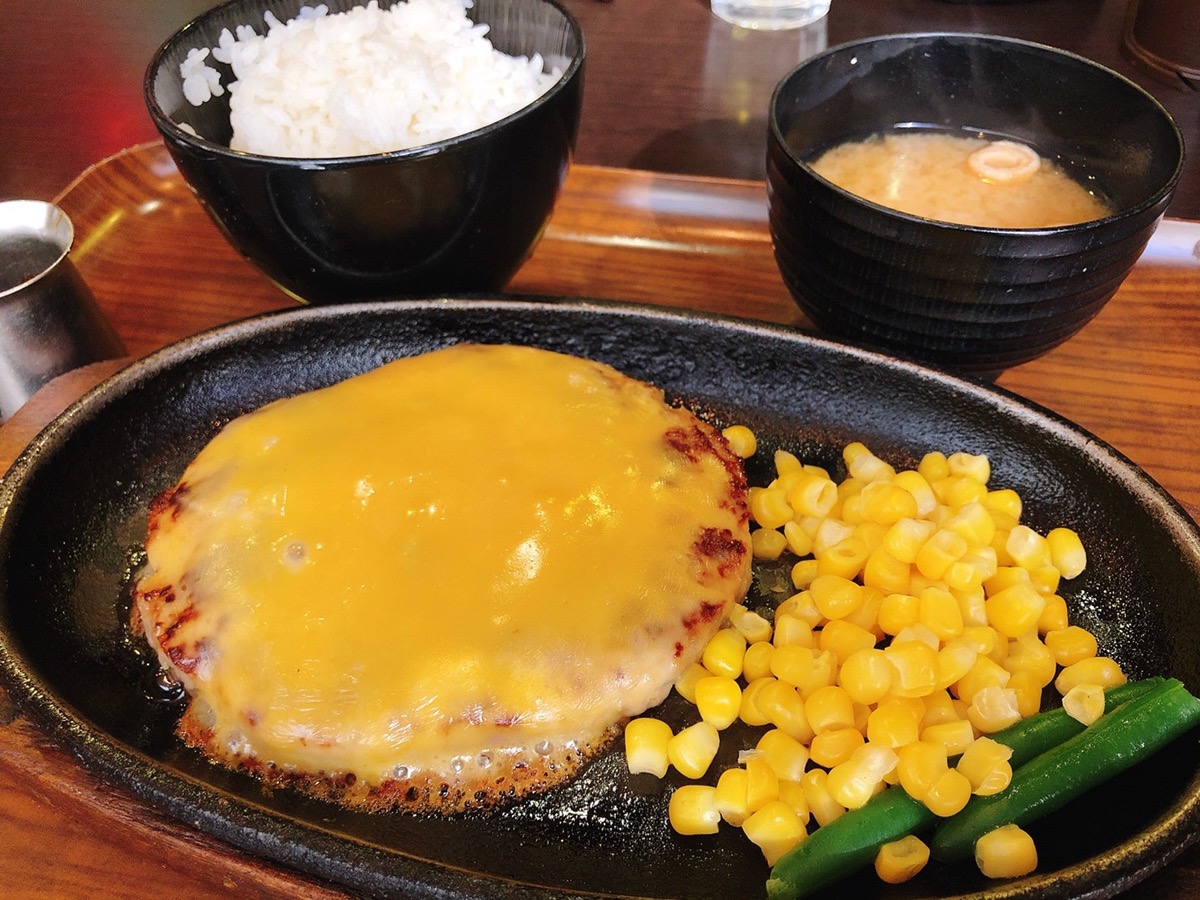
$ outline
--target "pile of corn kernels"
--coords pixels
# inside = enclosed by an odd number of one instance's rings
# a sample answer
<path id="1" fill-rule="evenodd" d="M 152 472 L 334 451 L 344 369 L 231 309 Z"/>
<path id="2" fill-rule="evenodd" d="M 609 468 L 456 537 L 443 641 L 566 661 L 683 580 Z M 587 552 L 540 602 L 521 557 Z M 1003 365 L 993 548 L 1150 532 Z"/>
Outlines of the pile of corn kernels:
<path id="1" fill-rule="evenodd" d="M 1021 522 L 1022 500 L 1014 490 L 989 488 L 990 463 L 986 455 L 928 453 L 914 470 L 898 471 L 859 442 L 842 451 L 847 475 L 842 481 L 782 450 L 774 453 L 775 479 L 750 491 L 753 555 L 762 560 L 796 559 L 790 571 L 795 593 L 775 607 L 772 620 L 740 604 L 675 687 L 698 711 L 699 720 L 675 733 L 666 722 L 647 716 L 629 722 L 624 739 L 629 770 L 665 776 L 671 767 L 693 782 L 673 790 L 669 803 L 670 825 L 682 834 L 716 833 L 722 822 L 742 829 L 772 864 L 816 828 L 857 807 L 895 783 L 939 816 L 953 816 L 974 795 L 995 794 L 1011 781 L 1010 750 L 987 736 L 1039 711 L 1045 687 L 1054 684 L 1068 713 L 1088 725 L 1104 711 L 1103 689 L 1126 681 L 1117 662 L 1099 655 L 1095 636 L 1071 623 L 1058 585 L 1084 571 L 1086 554 L 1075 531 L 1058 527 L 1042 535 Z M 709 771 L 726 729 L 738 720 L 757 729 L 758 740 L 714 780 Z M 920 869 L 929 854 L 906 844 L 897 859 L 876 861 L 884 880 L 903 881 Z M 756 436 L 740 425 L 723 432 L 739 457 L 756 453 Z"/>

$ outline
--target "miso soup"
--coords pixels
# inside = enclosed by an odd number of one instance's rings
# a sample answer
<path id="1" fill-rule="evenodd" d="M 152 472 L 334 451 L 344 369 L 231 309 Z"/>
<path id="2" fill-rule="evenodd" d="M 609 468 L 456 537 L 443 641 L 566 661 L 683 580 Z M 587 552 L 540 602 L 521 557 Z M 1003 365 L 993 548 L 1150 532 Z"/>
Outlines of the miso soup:
<path id="1" fill-rule="evenodd" d="M 880 133 L 862 141 L 845 143 L 828 150 L 810 165 L 817 173 L 846 190 L 878 204 L 919 217 L 972 226 L 1015 229 L 1045 228 L 1099 219 L 1113 212 L 1109 203 L 1068 176 L 1060 167 L 1023 144 L 932 132 L 913 132 Z"/>

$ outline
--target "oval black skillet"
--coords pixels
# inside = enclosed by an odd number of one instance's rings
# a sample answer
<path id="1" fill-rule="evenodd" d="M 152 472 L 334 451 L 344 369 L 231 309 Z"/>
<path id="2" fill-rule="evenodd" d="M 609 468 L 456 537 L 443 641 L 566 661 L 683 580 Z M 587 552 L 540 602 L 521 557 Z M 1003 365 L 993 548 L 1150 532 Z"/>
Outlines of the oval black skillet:
<path id="1" fill-rule="evenodd" d="M 1080 429 L 1009 394 L 771 326 L 637 307 L 579 301 L 462 298 L 294 310 L 241 322 L 180 343 L 130 367 L 79 401 L 35 440 L 0 487 L 0 673 L 12 694 L 97 774 L 127 788 L 149 804 L 245 850 L 362 893 L 412 897 L 754 897 L 762 894 L 766 870 L 757 851 L 732 830 L 711 838 L 676 838 L 666 826 L 664 792 L 625 776 L 618 746 L 568 787 L 493 815 L 451 819 L 355 814 L 283 791 L 268 795 L 253 781 L 221 770 L 179 746 L 171 732 L 179 708 L 156 688 L 151 664 L 124 632 L 125 586 L 142 537 L 148 500 L 178 477 L 188 459 L 230 418 L 276 398 L 330 383 L 395 358 L 462 341 L 527 343 L 603 360 L 652 383 L 720 425 L 740 421 L 756 429 L 767 449 L 784 446 L 813 461 L 836 467 L 840 446 L 856 438 L 895 464 L 912 465 L 929 449 L 989 454 L 996 484 L 1017 489 L 1027 500 L 1027 521 L 1040 531 L 1060 523 L 1078 529 L 1089 551 L 1090 569 L 1065 589 L 1074 619 L 1092 629 L 1132 676 L 1171 674 L 1200 691 L 1200 533 L 1180 507 L 1128 460 Z M 1036 829 L 1043 861 L 1038 875 L 1011 883 L 987 884 L 968 868 L 932 868 L 906 887 L 882 887 L 866 876 L 845 886 L 845 897 L 1090 897 L 1114 894 L 1163 864 L 1194 839 L 1200 812 L 1197 742 L 1194 733 L 1105 789 L 1070 806 Z M 445 595 L 428 598 L 454 612 L 453 573 L 447 572 Z M 396 634 L 397 653 L 415 636 Z"/>

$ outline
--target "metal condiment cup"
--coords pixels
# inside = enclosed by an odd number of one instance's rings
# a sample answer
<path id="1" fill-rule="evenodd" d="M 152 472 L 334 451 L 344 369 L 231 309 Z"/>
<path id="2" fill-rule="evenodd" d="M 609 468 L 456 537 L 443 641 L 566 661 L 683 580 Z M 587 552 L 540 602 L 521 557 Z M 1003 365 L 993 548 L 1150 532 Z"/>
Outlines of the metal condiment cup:
<path id="1" fill-rule="evenodd" d="M 48 381 L 61 374 L 90 363 L 125 355 L 125 348 L 68 256 L 75 232 L 69 217 L 54 204 L 40 201 L 14 200 L 0 203 L 0 421 L 6 420 Z"/>

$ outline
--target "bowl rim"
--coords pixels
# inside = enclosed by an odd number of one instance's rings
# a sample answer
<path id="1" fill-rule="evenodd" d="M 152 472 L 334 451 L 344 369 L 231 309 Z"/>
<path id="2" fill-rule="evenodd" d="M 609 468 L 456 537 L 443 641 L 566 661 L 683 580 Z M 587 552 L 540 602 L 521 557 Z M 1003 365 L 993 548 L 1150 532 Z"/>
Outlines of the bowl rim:
<path id="1" fill-rule="evenodd" d="M 1161 102 L 1133 80 L 1109 67 L 1074 52 L 1043 43 L 998 34 L 950 31 L 926 31 L 922 32 L 897 32 L 849 41 L 831 47 L 802 61 L 782 76 L 772 91 L 768 109 L 769 141 L 804 173 L 840 197 L 885 216 L 902 222 L 969 234 L 1002 236 L 1011 239 L 1057 236 L 1085 232 L 1138 216 L 1166 201 L 1173 192 L 1181 176 L 1185 158 L 1185 143 L 1177 122 Z M 798 72 L 833 55 L 881 43 L 905 41 L 915 43 L 936 39 L 987 44 L 1014 45 L 1070 60 L 1123 83 L 1145 99 L 1167 125 L 1175 140 L 1176 162 L 1173 172 L 1153 194 L 1137 204 L 1099 218 L 1077 223 L 1042 228 L 1008 228 L 962 224 L 919 216 L 882 205 L 849 191 L 820 175 L 788 142 L 780 129 L 778 111 L 785 86 Z M 768 164 L 768 185 L 771 181 L 772 166 Z"/>
<path id="2" fill-rule="evenodd" d="M 318 157 L 291 157 L 252 153 L 233 149 L 226 144 L 213 141 L 184 129 L 162 107 L 155 96 L 155 80 L 168 55 L 204 24 L 232 7 L 251 4 L 252 0 L 227 0 L 197 15 L 170 35 L 155 51 L 143 74 L 143 97 L 154 124 L 163 136 L 192 150 L 249 163 L 267 164 L 282 168 L 305 170 L 335 169 L 431 156 L 453 147 L 478 142 L 504 128 L 507 124 L 548 104 L 576 78 L 582 69 L 586 54 L 585 32 L 576 18 L 559 0 L 537 0 L 543 5 L 555 8 L 562 16 L 579 47 L 557 81 L 531 102 L 500 119 L 464 133 L 428 143 L 397 150 L 348 156 Z M 365 7 L 368 0 L 356 0 L 346 9 Z M 295 0 L 297 8 L 296 16 L 306 0 Z M 394 0 L 389 7 L 406 0 Z"/>

